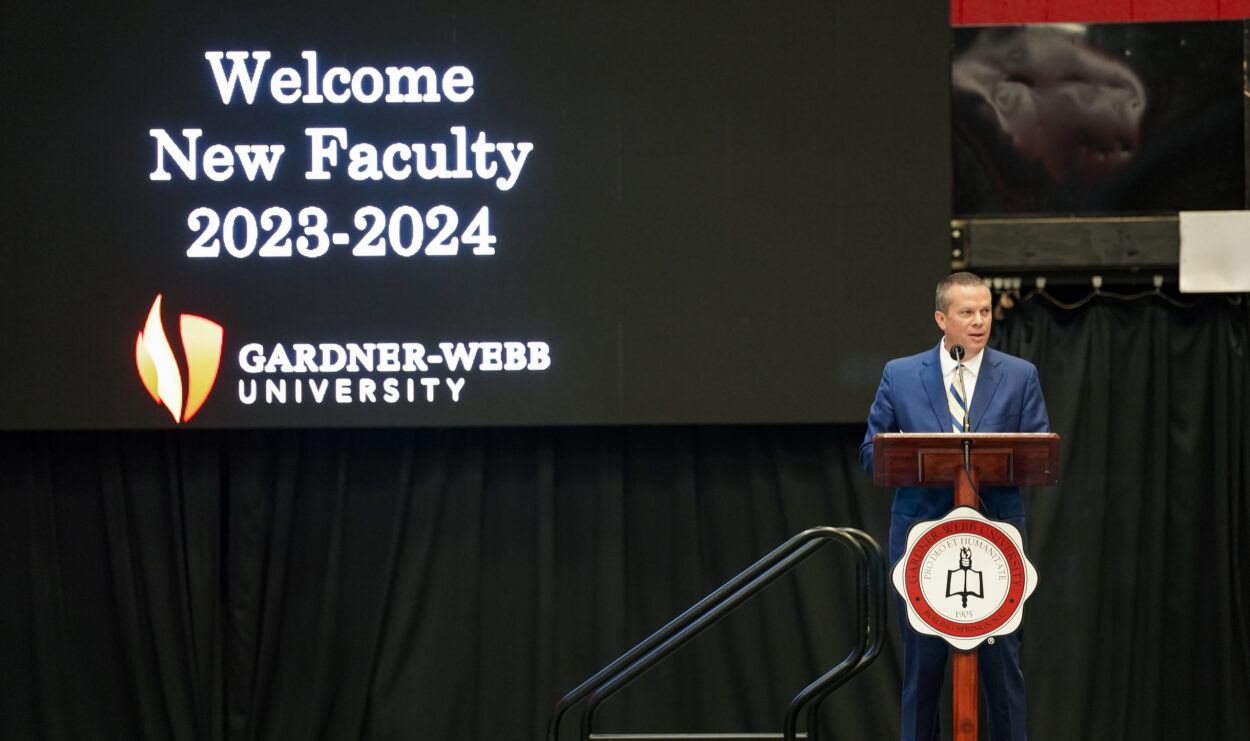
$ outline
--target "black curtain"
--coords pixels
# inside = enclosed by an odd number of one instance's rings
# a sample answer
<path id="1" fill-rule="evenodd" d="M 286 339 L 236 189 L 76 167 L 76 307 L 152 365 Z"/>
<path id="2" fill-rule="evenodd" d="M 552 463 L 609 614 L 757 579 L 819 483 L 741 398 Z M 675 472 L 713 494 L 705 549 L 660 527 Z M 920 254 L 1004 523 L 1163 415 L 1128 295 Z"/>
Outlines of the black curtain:
<path id="1" fill-rule="evenodd" d="M 1250 307 L 1241 299 L 1214 298 L 1180 306 L 1157 297 L 1132 302 L 1105 298 L 1074 311 L 1063 310 L 1036 299 L 1020 305 L 997 331 L 1002 348 L 1038 363 L 1053 427 L 1063 438 L 1061 485 L 1034 492 L 1029 523 L 1032 557 L 1041 572 L 1039 588 L 1027 606 L 1026 674 L 1033 708 L 1047 715 L 1031 724 L 1041 738 L 1232 738 L 1250 733 L 1250 590 Z"/>
<path id="2" fill-rule="evenodd" d="M 0 663 L 0 736 L 18 739 L 538 739 L 554 702 L 565 691 L 788 537 L 815 524 L 851 525 L 885 541 L 890 494 L 873 486 L 855 463 L 863 425 L 747 427 L 5 433 L 0 439 Z M 1126 303 L 1104 298 L 1070 311 L 1036 298 L 1013 308 L 995 329 L 996 345 L 1038 363 L 1054 429 L 1063 436 L 1062 484 L 1029 492 L 1030 551 L 1042 581 L 1026 608 L 1025 668 L 1030 698 L 1030 732 L 1037 738 L 1233 738 L 1250 731 L 1250 639 L 1247 614 L 1250 465 L 1250 312 L 1245 304 L 1216 297 L 1185 308 L 1155 298 Z M 832 545 L 606 704 L 597 731 L 773 731 L 791 695 L 849 651 L 853 582 L 848 555 Z M 898 654 L 893 639 L 881 659 L 829 700 L 824 717 L 840 738 L 885 739 L 897 737 Z"/>

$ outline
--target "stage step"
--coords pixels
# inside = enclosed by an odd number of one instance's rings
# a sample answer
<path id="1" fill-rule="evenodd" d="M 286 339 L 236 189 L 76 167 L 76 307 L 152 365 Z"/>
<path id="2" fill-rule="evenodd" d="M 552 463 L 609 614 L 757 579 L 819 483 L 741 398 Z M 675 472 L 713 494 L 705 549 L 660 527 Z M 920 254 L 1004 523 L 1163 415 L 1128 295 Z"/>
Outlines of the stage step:
<path id="1" fill-rule="evenodd" d="M 589 736 L 590 741 L 764 741 L 783 738 L 783 734 L 779 733 L 656 733 L 632 734 L 596 733 Z M 807 732 L 799 732 L 796 737 L 800 739 L 807 739 Z"/>

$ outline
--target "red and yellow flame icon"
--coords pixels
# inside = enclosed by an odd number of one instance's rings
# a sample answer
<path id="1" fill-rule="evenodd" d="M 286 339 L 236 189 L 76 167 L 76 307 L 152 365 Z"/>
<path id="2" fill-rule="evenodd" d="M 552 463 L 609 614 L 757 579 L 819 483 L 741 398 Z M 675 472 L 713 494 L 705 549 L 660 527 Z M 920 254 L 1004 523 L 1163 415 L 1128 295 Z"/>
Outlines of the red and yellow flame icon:
<path id="1" fill-rule="evenodd" d="M 186 384 L 161 321 L 161 295 L 157 294 L 150 310 L 143 330 L 138 333 L 135 350 L 136 362 L 141 380 L 154 400 L 168 409 L 176 423 L 188 421 L 198 412 L 211 391 L 219 369 L 223 343 L 223 328 L 215 322 L 199 316 L 184 313 L 179 316 L 179 327 L 187 368 Z M 184 386 L 186 390 L 184 409 Z"/>

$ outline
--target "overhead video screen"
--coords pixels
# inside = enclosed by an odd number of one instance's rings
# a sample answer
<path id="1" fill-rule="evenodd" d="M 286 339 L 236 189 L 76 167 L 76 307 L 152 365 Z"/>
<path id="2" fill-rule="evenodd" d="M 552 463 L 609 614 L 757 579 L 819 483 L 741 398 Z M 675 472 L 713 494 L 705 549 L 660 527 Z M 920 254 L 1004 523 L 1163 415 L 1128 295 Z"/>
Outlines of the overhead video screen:
<path id="1" fill-rule="evenodd" d="M 1157 215 L 1189 210 L 1240 210 L 1246 207 L 1245 136 L 1245 23 L 1239 20 L 1166 23 L 1078 24 L 969 27 L 952 29 L 953 210 L 956 217 Z"/>
<path id="2" fill-rule="evenodd" d="M 948 209 L 948 52 L 945 8 L 914 0 L 907 11 L 827 2 L 634 4 L 380 3 L 295 11 L 259 4 L 6 10 L 5 216 L 0 227 L 4 353 L 0 425 L 7 429 L 812 422 L 862 421 L 886 359 L 936 342 L 931 325 L 932 286 L 945 270 Z"/>

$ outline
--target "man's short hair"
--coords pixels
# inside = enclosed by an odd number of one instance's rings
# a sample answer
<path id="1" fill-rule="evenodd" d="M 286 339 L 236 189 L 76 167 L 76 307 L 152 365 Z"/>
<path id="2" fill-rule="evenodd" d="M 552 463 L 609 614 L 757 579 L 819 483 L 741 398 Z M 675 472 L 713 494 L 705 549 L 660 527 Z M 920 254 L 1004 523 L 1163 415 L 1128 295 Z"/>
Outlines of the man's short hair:
<path id="1" fill-rule="evenodd" d="M 978 276 L 969 272 L 956 272 L 942 279 L 937 285 L 935 295 L 935 309 L 944 314 L 948 311 L 951 301 L 950 291 L 954 286 L 983 287 L 989 290 L 988 284 Z"/>

